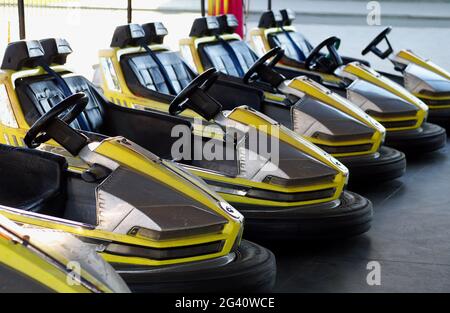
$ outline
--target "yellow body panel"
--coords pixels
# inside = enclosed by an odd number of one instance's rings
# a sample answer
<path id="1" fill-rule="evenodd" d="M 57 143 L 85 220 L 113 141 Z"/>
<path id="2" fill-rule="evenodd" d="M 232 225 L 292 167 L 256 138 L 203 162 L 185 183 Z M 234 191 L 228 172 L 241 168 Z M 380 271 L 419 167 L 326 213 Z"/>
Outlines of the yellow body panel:
<path id="1" fill-rule="evenodd" d="M 289 84 L 289 87 L 296 89 L 330 105 L 342 111 L 355 118 L 364 124 L 376 129 L 374 136 L 369 140 L 352 140 L 338 143 L 330 141 L 316 139 L 318 138 L 307 137 L 312 143 L 330 146 L 340 146 L 345 145 L 347 146 L 363 144 L 371 144 L 371 149 L 366 151 L 346 153 L 337 153 L 332 155 L 335 157 L 346 157 L 372 154 L 377 152 L 382 143 L 385 129 L 380 125 L 374 125 L 375 120 L 370 121 L 370 116 L 358 114 L 350 106 L 343 104 L 336 94 L 331 94 L 311 82 L 293 79 Z M 192 52 L 192 56 L 188 56 L 187 58 L 195 60 L 195 66 L 197 70 L 202 73 L 203 69 L 197 47 L 202 43 L 215 42 L 218 40 L 212 36 L 210 37 L 183 39 L 182 43 L 190 45 L 188 51 Z M 252 31 L 250 35 L 253 39 L 257 36 L 262 36 L 265 51 L 270 50 L 269 44 L 266 38 L 269 33 L 280 31 L 282 30 L 277 28 L 265 30 L 257 29 Z M 266 99 L 274 101 L 281 101 L 285 100 L 286 95 L 278 95 L 266 92 L 265 95 Z M 223 40 L 242 40 L 236 33 L 231 35 L 222 35 Z M 259 45 L 253 45 L 254 48 Z"/>
<path id="2" fill-rule="evenodd" d="M 58 249 L 54 249 L 54 243 L 48 243 L 36 238 L 33 234 L 27 231 L 11 221 L 0 215 L 0 263 L 13 270 L 31 279 L 55 292 L 66 293 L 70 293 L 113 292 L 110 288 L 87 272 L 81 267 L 79 274 L 84 281 L 77 281 L 77 276 L 71 276 L 69 281 L 70 268 L 66 268 L 72 260 L 67 258 L 63 253 L 58 252 Z M 57 235 L 55 231 L 52 235 Z"/>
<path id="3" fill-rule="evenodd" d="M 426 60 L 415 54 L 409 50 L 402 50 L 397 53 L 396 57 L 400 58 L 426 69 L 442 77 L 450 80 L 450 73 L 441 67 L 428 60 Z M 450 101 L 450 95 L 427 95 L 419 93 L 415 93 L 414 95 L 419 98 L 425 101 L 429 100 L 438 101 Z M 436 105 L 426 103 L 430 109 L 437 110 L 442 109 L 446 109 L 450 108 L 450 104 L 446 104 Z"/>
<path id="4" fill-rule="evenodd" d="M 418 93 L 415 93 L 414 95 L 424 101 L 427 102 L 427 100 L 430 101 L 445 101 L 450 103 L 450 97 L 449 95 L 445 96 L 433 95 L 426 95 Z M 443 104 L 435 105 L 427 103 L 428 107 L 433 110 L 445 109 L 449 109 L 450 108 L 450 104 Z"/>
<path id="5" fill-rule="evenodd" d="M 304 151 L 309 155 L 319 160 L 338 171 L 339 173 L 336 177 L 335 182 L 344 185 L 348 175 L 348 169 L 341 163 L 319 148 L 287 128 L 273 123 L 263 115 L 255 111 L 245 109 L 241 107 L 232 111 L 228 118 L 229 118 L 238 122 L 247 124 L 257 128 L 261 131 L 265 132 L 269 135 L 273 136 L 286 143 L 300 150 Z M 297 192 L 301 190 L 298 186 Z"/>
<path id="6" fill-rule="evenodd" d="M 421 127 L 427 115 L 428 110 L 428 106 L 417 97 L 419 95 L 413 95 L 401 86 L 390 80 L 368 67 L 360 64 L 350 63 L 345 66 L 344 71 L 361 79 L 371 83 L 390 92 L 416 106 L 419 110 L 416 116 L 412 118 L 408 117 L 376 118 L 377 121 L 382 122 L 390 122 L 410 120 L 415 120 L 416 122 L 414 126 L 389 128 L 388 131 L 400 131 L 414 129 Z M 270 28 L 266 29 L 256 28 L 251 31 L 250 36 L 251 44 L 256 51 L 262 51 L 263 54 L 271 49 L 268 39 L 268 35 L 275 33 L 282 32 L 281 28 Z M 300 71 L 306 73 L 318 75 L 326 82 L 334 84 L 338 84 L 342 82 L 342 78 L 334 75 L 317 71 L 311 71 L 304 69 L 300 69 L 280 63 L 278 66 Z M 287 26 L 284 30 L 292 31 L 296 31 L 295 27 L 291 26 Z"/>
<path id="7" fill-rule="evenodd" d="M 255 127 L 259 130 L 277 138 L 281 141 L 286 143 L 320 160 L 340 173 L 336 177 L 335 181 L 331 183 L 296 187 L 283 187 L 262 182 L 256 182 L 240 177 L 228 177 L 200 169 L 190 168 L 192 173 L 204 179 L 211 181 L 215 181 L 234 185 L 251 187 L 278 192 L 289 193 L 293 193 L 321 189 L 336 188 L 336 192 L 333 197 L 329 198 L 309 201 L 295 202 L 286 202 L 263 200 L 236 195 L 218 192 L 226 201 L 233 203 L 240 203 L 266 206 L 289 207 L 326 202 L 337 199 L 339 197 L 348 178 L 348 171 L 343 165 L 326 153 L 306 140 L 284 127 L 273 124 L 268 120 L 262 117 L 262 115 L 247 108 L 243 107 L 237 107 L 226 117 L 237 122 Z"/>
<path id="8" fill-rule="evenodd" d="M 351 153 L 333 154 L 336 157 L 342 157 L 371 154 L 376 153 L 380 147 L 384 138 L 385 131 L 384 127 L 374 120 L 369 117 L 366 113 L 357 111 L 354 109 L 354 105 L 335 93 L 330 92 L 320 85 L 308 80 L 298 79 L 294 79 L 289 82 L 288 86 L 293 89 L 296 89 L 341 111 L 356 119 L 363 124 L 374 130 L 374 134 L 370 140 L 365 139 L 359 140 L 349 140 L 345 142 L 348 145 L 357 145 L 370 143 L 372 145 L 371 149 L 367 151 Z M 307 137 L 312 143 L 331 146 L 342 146 L 342 142 L 336 143 L 318 139 L 319 138 Z"/>
<path id="9" fill-rule="evenodd" d="M 261 56 L 265 53 L 271 50 L 271 48 L 268 39 L 268 35 L 275 33 L 282 32 L 281 28 L 271 28 L 267 29 L 255 28 L 250 31 L 250 44 L 253 49 L 257 54 Z M 302 72 L 321 76 L 323 80 L 331 83 L 338 84 L 343 80 L 335 75 L 325 73 L 317 72 L 310 71 L 306 69 L 301 69 Z M 283 68 L 295 70 L 299 70 L 300 69 L 290 66 L 286 65 L 280 62 L 276 66 Z M 295 31 L 295 26 L 287 26 L 283 28 L 288 31 Z"/>
<path id="10" fill-rule="evenodd" d="M 346 141 L 344 145 L 371 144 L 371 149 L 366 151 L 358 152 L 333 154 L 334 157 L 347 157 L 374 154 L 378 150 L 382 143 L 385 129 L 380 125 L 373 125 L 373 121 L 369 121 L 368 115 L 363 116 L 357 113 L 350 107 L 342 104 L 341 99 L 337 99 L 337 95 L 328 93 L 311 82 L 296 80 L 292 80 L 288 87 L 296 89 L 343 111 L 366 125 L 377 130 L 374 135 L 370 140 L 362 140 Z M 198 46 L 204 43 L 215 42 L 218 40 L 214 36 L 184 39 L 180 42 L 181 48 L 184 44 L 190 48 L 184 50 L 182 47 L 180 51 L 188 51 L 192 54 L 188 56 L 184 55 L 185 59 L 193 60 L 197 71 L 201 73 L 203 69 L 198 51 Z M 252 40 L 257 36 L 262 36 L 265 51 L 270 50 L 269 44 L 266 38 L 269 33 L 273 32 L 282 31 L 278 28 L 265 30 L 256 29 L 251 32 Z M 316 139 L 318 138 L 307 137 L 311 142 L 328 146 L 342 146 L 343 142 L 337 143 L 330 141 Z M 285 100 L 286 95 L 278 95 L 266 92 L 265 95 L 266 99 L 274 101 L 281 101 Z M 225 40 L 241 40 L 240 36 L 236 34 L 227 34 L 220 36 Z M 254 49 L 257 45 L 253 44 Z M 242 123 L 247 124 L 244 120 Z"/>
<path id="11" fill-rule="evenodd" d="M 421 127 L 427 116 L 428 108 L 426 104 L 424 103 L 401 86 L 389 79 L 383 76 L 370 68 L 360 64 L 351 63 L 345 66 L 344 71 L 356 76 L 361 79 L 371 83 L 392 93 L 418 108 L 418 110 L 415 119 L 416 119 L 416 123 L 413 127 L 409 127 L 397 129 L 393 129 L 391 130 L 411 129 L 415 129 Z M 392 118 L 392 120 L 398 121 L 403 120 L 400 118 Z"/>
<path id="12" fill-rule="evenodd" d="M 415 94 L 415 96 L 422 98 L 420 99 L 431 100 L 450 100 L 450 96 L 443 96 L 435 95 L 431 95 Z M 438 106 L 441 108 L 444 106 Z M 431 107 L 430 105 L 427 106 Z"/>
<path id="13" fill-rule="evenodd" d="M 221 252 L 215 254 L 203 255 L 187 258 L 158 261 L 149 259 L 137 258 L 130 259 L 132 263 L 146 265 L 168 265 L 176 263 L 198 261 L 229 254 L 235 241 L 229 238 L 237 238 L 241 229 L 241 223 L 233 219 L 218 207 L 216 201 L 220 202 L 221 198 L 215 199 L 199 190 L 193 189 L 191 185 L 179 180 L 177 169 L 170 170 L 150 161 L 144 156 L 130 151 L 117 143 L 117 138 L 103 141 L 94 151 L 100 154 L 141 173 L 146 174 L 178 188 L 183 193 L 210 208 L 214 207 L 216 212 L 225 217 L 228 221 L 221 233 L 217 234 L 189 237 L 175 240 L 157 241 L 146 239 L 100 230 L 94 227 L 85 227 L 81 225 L 75 225 L 69 221 L 59 220 L 49 220 L 44 216 L 11 210 L 4 210 L 0 209 L 0 213 L 10 219 L 20 223 L 46 228 L 56 229 L 80 236 L 109 242 L 113 241 L 118 243 L 159 248 L 167 248 L 193 245 L 222 240 L 227 240 Z M 25 147 L 23 139 L 30 127 L 26 121 L 14 89 L 14 80 L 21 77 L 41 75 L 46 73 L 41 69 L 34 69 L 19 72 L 5 71 L 0 71 L 0 84 L 5 84 L 7 89 L 12 109 L 17 120 L 18 128 L 7 127 L 0 123 L 0 143 L 20 147 Z M 81 172 L 87 168 L 79 158 L 70 157 L 54 140 L 41 147 L 45 150 L 62 154 L 67 158 L 72 171 Z M 184 177 L 197 185 L 200 189 L 204 190 L 204 186 L 197 181 Z M 129 264 L 130 258 L 117 258 L 117 263 L 126 260 Z M 56 71 L 62 71 L 64 67 L 52 67 Z M 104 257 L 110 259 L 114 257 L 109 255 Z M 121 86 L 126 87 L 126 83 Z"/>
<path id="14" fill-rule="evenodd" d="M 422 102 L 401 86 L 389 79 L 380 74 L 374 70 L 364 65 L 351 63 L 345 66 L 344 71 L 354 75 L 361 79 L 362 79 L 391 92 L 392 93 L 414 105 L 418 108 L 424 111 L 427 111 L 427 106 Z"/>
<path id="15" fill-rule="evenodd" d="M 287 98 L 286 96 L 281 94 L 277 94 L 266 92 L 264 92 L 264 95 L 265 99 L 279 102 L 283 102 Z"/>
<path id="16" fill-rule="evenodd" d="M 48 219 L 44 216 L 37 214 L 28 214 L 11 210 L 0 210 L 0 214 L 18 223 L 32 225 L 38 227 L 52 229 L 56 229 L 84 238 L 88 238 L 106 242 L 113 242 L 144 247 L 161 248 L 172 248 L 176 247 L 208 243 L 208 242 L 226 240 L 233 230 L 231 227 L 220 234 L 204 236 L 188 237 L 178 240 L 157 241 L 149 239 L 144 239 L 124 234 L 120 234 L 101 230 L 81 225 L 71 224 L 67 221 L 62 220 L 58 221 L 53 221 Z M 135 258 L 123 257 L 118 259 L 130 264 L 156 266 L 196 261 L 208 259 L 218 256 L 223 256 L 229 254 L 234 242 L 231 240 L 227 240 L 226 247 L 219 253 L 180 259 L 162 260 L 163 261 L 141 258 Z M 101 253 L 102 257 L 108 260 L 110 259 L 109 255 L 105 253 Z"/>
<path id="17" fill-rule="evenodd" d="M 42 259 L 21 245 L 8 240 L 0 235 L 0 262 L 31 278 L 45 286 L 51 290 L 62 293 L 90 293 L 90 290 L 81 285 L 75 284 L 70 286 L 67 282 L 67 274 Z"/>
<path id="18" fill-rule="evenodd" d="M 208 171 L 198 168 L 188 168 L 192 173 L 204 179 L 236 185 L 248 186 L 275 191 L 292 193 L 338 186 L 337 191 L 334 197 L 329 199 L 321 199 L 316 201 L 312 201 L 288 203 L 256 199 L 249 198 L 244 196 L 233 195 L 218 191 L 219 195 L 229 202 L 236 203 L 255 204 L 263 206 L 272 206 L 283 207 L 296 206 L 321 202 L 326 202 L 337 198 L 342 190 L 347 178 L 342 176 L 334 183 L 330 184 L 293 188 L 285 188 L 265 183 L 255 182 L 244 178 L 234 177 L 227 177 L 218 173 Z M 169 105 L 133 95 L 126 86 L 124 75 L 120 68 L 119 56 L 125 54 L 119 49 L 110 49 L 101 50 L 99 54 L 100 58 L 110 58 L 113 62 L 118 80 L 120 82 L 121 92 L 113 91 L 109 89 L 106 83 L 106 79 L 102 79 L 102 87 L 106 97 L 116 103 L 126 103 L 128 107 L 143 109 L 151 109 L 161 111 L 167 113 Z M 255 127 L 264 126 L 268 126 L 267 121 L 261 119 L 255 120 L 250 119 L 252 114 L 247 109 L 243 109 L 236 108 L 228 117 L 246 125 L 250 125 Z M 304 150 L 306 145 L 312 146 L 310 143 L 303 139 L 293 132 L 289 132 L 289 134 L 283 133 L 283 140 L 287 142 L 291 140 L 295 141 L 298 148 Z M 181 44 L 190 45 L 191 51 L 197 51 L 196 48 L 200 43 L 215 41 L 215 37 L 196 38 L 182 39 Z M 323 161 L 330 155 L 315 147 L 320 153 L 315 152 L 314 156 L 328 164 L 336 167 L 335 163 L 328 161 Z M 202 119 L 202 118 L 191 110 L 186 110 L 180 115 L 185 117 Z M 225 35 L 224 39 L 240 39 L 239 35 Z M 199 130 L 196 132 L 204 135 L 203 130 Z M 134 48 L 138 50 L 126 50 L 136 52 L 141 48 Z M 193 60 L 200 59 L 194 55 Z M 101 69 L 103 76 L 107 74 Z M 238 116 L 247 116 L 244 118 L 238 118 Z M 247 115 L 244 114 L 245 110 L 249 112 Z M 287 139 L 291 136 L 295 136 L 295 138 Z M 348 171 L 344 166 L 344 171 Z M 342 168 L 338 169 L 341 173 Z"/>
<path id="19" fill-rule="evenodd" d="M 83 268 L 79 268 L 79 275 L 69 277 L 71 257 L 63 252 L 69 251 L 71 247 L 62 247 L 56 246 L 52 236 L 67 236 L 67 234 L 52 229 L 51 233 L 44 229 L 26 229 L 0 215 L 0 262 L 16 271 L 20 272 L 52 290 L 56 292 L 73 293 L 80 293 L 101 292 L 112 293 L 111 288 L 100 281 Z"/>
<path id="20" fill-rule="evenodd" d="M 433 72 L 441 76 L 450 80 L 450 73 L 441 67 L 428 60 L 426 60 L 415 54 L 411 51 L 407 50 L 402 50 L 398 52 L 397 57 L 404 59 L 410 62 L 420 66 Z"/>

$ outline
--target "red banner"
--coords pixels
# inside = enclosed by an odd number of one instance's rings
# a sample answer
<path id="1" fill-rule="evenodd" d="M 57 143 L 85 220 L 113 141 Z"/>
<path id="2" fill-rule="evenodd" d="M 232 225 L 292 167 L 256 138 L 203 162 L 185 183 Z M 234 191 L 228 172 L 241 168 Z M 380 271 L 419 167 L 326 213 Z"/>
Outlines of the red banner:
<path id="1" fill-rule="evenodd" d="M 243 0 L 209 0 L 208 7 L 208 15 L 234 14 L 239 22 L 239 26 L 236 31 L 242 38 L 244 35 L 244 17 L 243 4 Z"/>

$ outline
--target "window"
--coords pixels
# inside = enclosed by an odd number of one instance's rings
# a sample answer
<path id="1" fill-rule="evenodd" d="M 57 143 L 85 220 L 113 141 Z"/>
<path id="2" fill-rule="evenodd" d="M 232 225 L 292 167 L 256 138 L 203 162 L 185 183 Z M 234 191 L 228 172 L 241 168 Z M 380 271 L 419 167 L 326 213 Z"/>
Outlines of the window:
<path id="1" fill-rule="evenodd" d="M 194 72 L 197 72 L 196 66 L 194 61 L 193 56 L 191 52 L 191 47 L 188 45 L 181 45 L 180 48 L 181 55 L 184 60 L 190 67 Z"/>
<path id="2" fill-rule="evenodd" d="M 253 37 L 252 35 L 252 40 L 255 52 L 260 57 L 264 55 L 265 53 L 265 48 L 264 43 L 261 36 L 259 35 L 254 35 Z"/>
<path id="3" fill-rule="evenodd" d="M 14 128 L 18 128 L 18 125 L 12 109 L 10 101 L 6 87 L 3 83 L 0 86 L 0 122 L 5 126 Z"/>
<path id="4" fill-rule="evenodd" d="M 115 91 L 121 92 L 121 90 L 117 75 L 112 62 L 110 58 L 100 58 L 100 62 L 104 76 L 108 89 Z"/>

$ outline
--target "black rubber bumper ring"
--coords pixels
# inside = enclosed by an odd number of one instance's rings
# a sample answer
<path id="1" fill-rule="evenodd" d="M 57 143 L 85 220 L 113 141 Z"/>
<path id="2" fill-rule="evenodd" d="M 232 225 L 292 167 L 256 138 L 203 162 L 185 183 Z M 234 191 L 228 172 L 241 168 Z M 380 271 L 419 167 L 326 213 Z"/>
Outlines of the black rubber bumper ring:
<path id="1" fill-rule="evenodd" d="M 416 131 L 394 132 L 388 132 L 385 144 L 401 151 L 407 154 L 412 154 L 432 152 L 440 149 L 446 146 L 447 137 L 445 129 L 437 125 L 428 123 L 424 123 L 421 129 Z"/>
<path id="2" fill-rule="evenodd" d="M 260 211 L 258 214 L 240 209 L 246 218 L 244 236 L 246 238 L 258 242 L 263 242 L 275 240 L 317 240 L 346 237 L 362 234 L 370 229 L 373 214 L 372 203 L 367 199 L 357 194 L 349 192 L 344 192 L 340 200 L 340 204 L 334 208 L 314 210 L 314 206 L 307 208 L 294 208 L 294 209 L 272 208 L 270 212 L 264 213 Z"/>
<path id="3" fill-rule="evenodd" d="M 350 179 L 349 184 L 362 184 L 366 185 L 395 179 L 401 177 L 405 173 L 407 164 L 405 154 L 395 149 L 383 146 L 382 146 L 375 156 L 343 158 L 339 160 L 350 170 Z"/>
<path id="4" fill-rule="evenodd" d="M 229 292 L 237 293 L 240 292 L 253 292 L 257 293 L 264 292 L 270 292 L 275 284 L 276 276 L 276 263 L 274 254 L 270 250 L 249 241 L 243 240 L 237 251 L 235 252 L 236 256 L 234 260 L 226 265 L 209 268 L 200 268 L 193 270 L 179 271 L 163 271 L 159 273 L 151 271 L 146 272 L 146 268 L 141 266 L 125 265 L 116 268 L 121 276 L 128 285 L 132 292 L 144 293 L 206 293 Z"/>

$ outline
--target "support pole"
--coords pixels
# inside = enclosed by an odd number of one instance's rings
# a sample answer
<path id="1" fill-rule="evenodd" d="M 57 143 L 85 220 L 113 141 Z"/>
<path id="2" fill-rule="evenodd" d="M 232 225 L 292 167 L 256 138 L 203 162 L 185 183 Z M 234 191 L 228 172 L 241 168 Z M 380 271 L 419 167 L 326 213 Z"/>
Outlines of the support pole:
<path id="1" fill-rule="evenodd" d="M 22 40 L 26 38 L 25 23 L 25 9 L 24 0 L 18 0 L 18 7 L 19 25 L 19 30 L 20 40 Z"/>
<path id="2" fill-rule="evenodd" d="M 269 11 L 272 10 L 272 0 L 268 0 L 268 9 Z"/>
<path id="3" fill-rule="evenodd" d="M 206 15 L 205 0 L 201 0 L 201 13 L 202 17 L 205 17 Z"/>
<path id="4" fill-rule="evenodd" d="M 128 0 L 127 11 L 127 19 L 128 23 L 132 23 L 132 0 Z"/>

